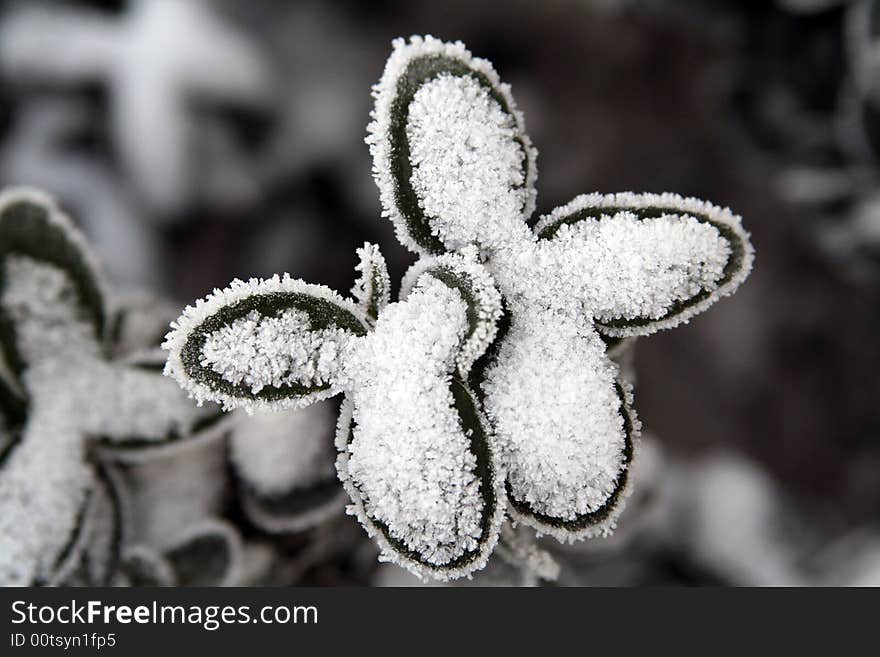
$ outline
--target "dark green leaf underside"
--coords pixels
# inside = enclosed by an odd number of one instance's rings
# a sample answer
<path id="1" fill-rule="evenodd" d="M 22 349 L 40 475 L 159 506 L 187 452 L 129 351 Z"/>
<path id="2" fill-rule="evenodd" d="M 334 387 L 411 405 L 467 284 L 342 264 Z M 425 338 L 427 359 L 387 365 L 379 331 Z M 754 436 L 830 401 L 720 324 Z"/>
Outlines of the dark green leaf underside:
<path id="1" fill-rule="evenodd" d="M 615 386 L 620 402 L 620 412 L 624 425 L 624 436 L 623 459 L 615 488 L 601 506 L 592 511 L 567 520 L 536 512 L 528 502 L 517 500 L 512 491 L 510 484 L 506 481 L 506 488 L 509 501 L 519 514 L 533 517 L 544 525 L 576 532 L 598 524 L 606 520 L 618 505 L 622 494 L 625 489 L 629 475 L 629 468 L 633 457 L 632 420 L 628 411 L 624 391 L 618 382 Z"/>
<path id="2" fill-rule="evenodd" d="M 50 264 L 63 270 L 70 278 L 78 295 L 83 314 L 94 325 L 97 337 L 103 336 L 104 326 L 104 311 L 102 294 L 94 274 L 79 246 L 70 240 L 67 231 L 49 220 L 49 210 L 43 206 L 29 201 L 19 201 L 7 207 L 0 218 L 0 296 L 5 286 L 5 260 L 10 255 L 22 255 Z M 8 360 L 10 367 L 19 374 L 24 367 L 16 347 L 15 329 L 11 320 L 0 306 L 0 344 Z"/>
<path id="3" fill-rule="evenodd" d="M 453 377 L 451 389 L 463 432 L 470 432 L 470 450 L 477 460 L 474 473 L 480 482 L 480 493 L 484 504 L 479 542 L 481 546 L 488 540 L 491 527 L 491 520 L 495 513 L 497 503 L 493 481 L 496 474 L 493 467 L 489 445 L 473 396 L 464 383 Z M 407 558 L 425 567 L 439 571 L 465 567 L 479 557 L 480 549 L 469 551 L 447 563 L 440 565 L 427 562 L 422 554 L 409 548 L 400 540 L 394 536 L 386 524 L 374 518 L 369 518 L 396 551 Z M 353 439 L 355 423 L 353 419 L 349 426 L 348 444 Z"/>
<path id="4" fill-rule="evenodd" d="M 209 336 L 224 327 L 254 311 L 267 318 L 291 308 L 305 312 L 309 318 L 311 330 L 318 331 L 335 326 L 359 336 L 365 335 L 367 330 L 352 313 L 328 300 L 299 292 L 275 292 L 253 295 L 219 310 L 191 332 L 181 352 L 181 360 L 188 376 L 218 392 L 232 397 L 255 400 L 272 401 L 303 396 L 329 389 L 329 384 L 308 386 L 296 383 L 276 387 L 268 386 L 255 393 L 245 384 L 233 384 L 208 367 L 203 366 L 200 362 L 205 342 Z"/>
<path id="5" fill-rule="evenodd" d="M 411 103 L 415 95 L 422 86 L 444 74 L 458 77 L 469 76 L 486 89 L 505 114 L 509 115 L 516 126 L 516 120 L 504 96 L 491 82 L 486 75 L 473 69 L 459 59 L 437 55 L 428 55 L 412 59 L 397 82 L 395 97 L 391 105 L 389 134 L 391 155 L 391 172 L 395 182 L 395 199 L 397 207 L 405 219 L 409 236 L 425 251 L 438 255 L 447 251 L 442 240 L 431 232 L 431 218 L 425 216 L 411 182 L 412 170 L 410 145 L 406 131 Z M 516 138 L 522 151 L 523 180 L 528 181 L 529 158 L 522 138 Z"/>
<path id="6" fill-rule="evenodd" d="M 539 239 L 552 239 L 562 225 L 570 225 L 589 220 L 597 220 L 603 216 L 611 216 L 624 211 L 634 213 L 639 220 L 659 217 L 670 214 L 681 214 L 692 217 L 699 222 L 711 225 L 728 242 L 731 252 L 723 270 L 721 279 L 716 283 L 716 289 L 728 283 L 742 267 L 745 256 L 745 244 L 730 226 L 713 220 L 703 214 L 681 209 L 674 206 L 638 208 L 619 206 L 617 207 L 592 207 L 582 209 L 564 217 L 543 229 L 538 235 Z M 674 302 L 663 316 L 658 318 L 642 317 L 605 321 L 596 325 L 600 330 L 604 328 L 619 329 L 645 326 L 671 318 L 707 299 L 714 290 L 702 289 L 699 293 L 687 299 Z"/>

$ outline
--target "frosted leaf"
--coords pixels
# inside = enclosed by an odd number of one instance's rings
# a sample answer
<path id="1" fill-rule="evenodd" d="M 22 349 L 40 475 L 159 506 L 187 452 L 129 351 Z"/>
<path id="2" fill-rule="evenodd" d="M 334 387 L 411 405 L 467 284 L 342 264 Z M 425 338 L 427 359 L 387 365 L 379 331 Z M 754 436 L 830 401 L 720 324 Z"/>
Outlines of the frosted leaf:
<path id="1" fill-rule="evenodd" d="M 194 523 L 175 534 L 162 549 L 139 543 L 134 544 L 125 549 L 120 569 L 120 583 L 133 586 L 235 586 L 243 584 L 244 566 L 244 546 L 237 530 L 231 524 L 218 520 L 204 520 Z"/>
<path id="2" fill-rule="evenodd" d="M 647 334 L 685 322 L 737 288 L 750 272 L 754 253 L 738 216 L 705 202 L 669 194 L 593 194 L 581 196 L 541 219 L 531 231 L 526 222 L 534 206 L 534 153 L 508 90 L 488 63 L 472 58 L 461 43 L 444 43 L 430 37 L 413 37 L 408 43 L 398 39 L 374 94 L 376 103 L 367 135 L 384 214 L 392 219 L 401 243 L 422 254 L 475 247 L 504 298 L 498 340 L 471 369 L 471 382 L 482 397 L 508 472 L 507 491 L 514 516 L 564 541 L 610 532 L 628 491 L 629 470 L 640 428 L 630 407 L 629 390 L 605 350 L 611 339 Z M 428 268 L 429 261 L 413 266 L 416 273 Z"/>
<path id="3" fill-rule="evenodd" d="M 82 238 L 48 196 L 29 189 L 10 189 L 0 193 L 0 306 L 4 327 L 2 337 L 7 367 L 1 392 L 5 439 L 0 456 L 0 583 L 107 582 L 112 574 L 120 501 L 96 475 L 88 450 L 98 439 L 113 444 L 161 444 L 190 435 L 206 415 L 185 398 L 179 389 L 155 370 L 108 361 L 103 349 L 104 325 L 103 295 L 94 264 Z"/>
<path id="4" fill-rule="evenodd" d="M 57 561 L 52 573 L 45 583 L 50 586 L 71 586 L 108 585 L 114 577 L 121 554 L 124 531 L 119 496 L 123 494 L 117 474 L 105 466 L 101 465 L 96 468 L 94 485 L 89 492 L 86 504 L 77 518 L 77 528 L 62 551 L 63 558 Z"/>
<path id="5" fill-rule="evenodd" d="M 357 250 L 359 262 L 355 270 L 361 273 L 351 292 L 359 307 L 366 316 L 375 321 L 381 311 L 390 301 L 390 280 L 385 260 L 378 247 L 366 242 L 363 247 Z"/>
<path id="6" fill-rule="evenodd" d="M 325 520 L 344 508 L 345 493 L 335 477 L 333 439 L 335 431 L 336 407 L 332 402 L 324 401 L 300 410 L 237 416 L 229 445 L 231 460 L 238 478 L 241 503 L 250 520 L 262 529 L 271 533 L 303 531 Z"/>
<path id="7" fill-rule="evenodd" d="M 174 586 L 176 582 L 176 576 L 170 563 L 161 555 L 152 548 L 142 545 L 133 545 L 125 550 L 120 567 L 120 574 L 123 584 L 130 586 Z"/>
<path id="8" fill-rule="evenodd" d="M 18 80 L 41 80 L 50 84 L 97 84 L 107 87 L 111 110 L 110 121 L 116 148 L 147 202 L 162 213 L 173 213 L 192 200 L 195 170 L 191 158 L 195 138 L 205 136 L 205 127 L 191 115 L 193 97 L 233 107 L 260 108 L 267 106 L 271 87 L 268 69 L 258 46 L 222 19 L 206 0 L 136 0 L 120 15 L 32 2 L 8 12 L 0 28 L 0 58 L 6 75 Z"/>
<path id="9" fill-rule="evenodd" d="M 84 239 L 50 197 L 38 191 L 27 188 L 11 188 L 0 193 L 0 320 L 9 327 L 0 334 L 0 342 L 5 360 L 14 372 L 19 372 L 27 364 L 29 356 L 42 357 L 50 351 L 68 348 L 68 339 L 76 344 L 70 348 L 85 348 L 87 342 L 95 343 L 101 336 L 104 326 L 103 285 L 97 273 L 98 269 Z"/>
<path id="10" fill-rule="evenodd" d="M 458 255 L 447 255 L 435 258 L 423 256 L 407 273 L 402 284 L 402 294 L 406 296 L 423 274 L 427 274 L 441 281 L 450 288 L 458 290 L 467 305 L 466 311 L 468 326 L 465 338 L 457 359 L 458 373 L 463 380 L 467 380 L 469 373 L 477 359 L 485 353 L 497 335 L 497 324 L 502 314 L 502 306 L 501 297 L 492 278 L 484 267 L 477 262 L 477 251 L 469 248 L 464 250 Z"/>
<path id="11" fill-rule="evenodd" d="M 184 311 L 163 346 L 170 352 L 166 371 L 201 398 L 252 408 L 303 406 L 321 397 L 346 392 L 337 434 L 337 471 L 353 503 L 350 509 L 381 546 L 384 559 L 395 560 L 419 575 L 445 579 L 466 575 L 483 566 L 497 538 L 504 508 L 499 499 L 501 480 L 485 421 L 471 392 L 455 372 L 465 375 L 493 338 L 501 300 L 488 275 L 470 255 L 444 255 L 419 274 L 407 299 L 383 307 L 370 333 L 360 310 L 328 289 L 285 278 L 245 283 L 238 281 Z M 275 376 L 263 360 L 269 342 L 276 357 L 289 356 L 317 335 L 319 346 L 328 341 L 343 341 L 321 389 L 269 386 L 270 396 L 207 374 L 202 364 L 207 344 L 212 362 L 233 362 L 253 378 Z M 259 337 L 264 321 L 280 318 L 285 327 L 263 343 Z M 305 369 L 291 368 L 290 376 L 312 375 L 306 360 L 292 359 Z M 227 329 L 237 333 L 210 343 L 209 338 Z M 265 469 L 253 461 L 248 468 L 252 475 Z M 276 487 L 270 481 L 261 484 L 265 492 Z M 235 449 L 246 450 L 243 437 Z M 292 308 L 296 317 L 282 314 Z"/>
<path id="12" fill-rule="evenodd" d="M 0 516 L 0 583 L 7 585 L 28 585 L 37 580 L 49 580 L 52 576 L 57 558 L 75 535 L 80 516 L 84 513 L 94 481 L 92 471 L 84 460 L 84 444 L 80 433 L 65 419 L 79 411 L 70 399 L 52 399 L 36 393 L 30 403 L 28 422 L 22 430 L 21 437 L 5 455 L 0 466 L 0 501 L 2 505 Z"/>
<path id="13" fill-rule="evenodd" d="M 228 409 L 242 407 L 251 410 L 265 407 L 296 408 L 339 393 L 338 371 L 353 336 L 365 334 L 367 323 L 360 309 L 328 288 L 305 283 L 286 275 L 265 280 L 233 281 L 227 289 L 219 290 L 186 309 L 167 335 L 162 347 L 169 352 L 166 374 L 173 377 L 198 401 L 211 400 L 220 402 Z"/>
<path id="14" fill-rule="evenodd" d="M 502 232 L 523 230 L 523 220 L 534 210 L 535 155 L 507 85 L 502 83 L 488 61 L 472 57 L 461 42 L 446 43 L 429 36 L 413 36 L 408 42 L 398 38 L 381 79 L 374 89 L 375 104 L 367 138 L 373 158 L 374 177 L 379 188 L 385 215 L 392 219 L 400 242 L 418 253 L 442 253 Z"/>
<path id="15" fill-rule="evenodd" d="M 548 243 L 546 259 L 555 259 L 557 264 L 575 258 L 568 272 L 561 267 L 557 275 L 565 283 L 585 279 L 571 294 L 583 303 L 582 311 L 596 319 L 598 328 L 611 336 L 644 335 L 685 322 L 722 297 L 732 294 L 750 272 L 754 256 L 747 234 L 742 228 L 740 218 L 729 211 L 699 200 L 670 194 L 623 194 L 592 194 L 579 197 L 542 218 L 534 228 L 541 244 Z"/>

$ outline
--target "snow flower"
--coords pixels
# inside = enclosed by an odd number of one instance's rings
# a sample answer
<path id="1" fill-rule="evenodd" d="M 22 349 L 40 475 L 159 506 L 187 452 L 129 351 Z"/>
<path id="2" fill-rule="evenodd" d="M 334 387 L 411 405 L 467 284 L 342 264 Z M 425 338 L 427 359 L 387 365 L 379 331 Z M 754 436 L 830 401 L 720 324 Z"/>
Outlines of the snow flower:
<path id="1" fill-rule="evenodd" d="M 399 39 L 375 92 L 376 104 L 368 138 L 383 206 L 403 244 L 423 256 L 405 277 L 400 302 L 389 303 L 389 283 L 382 254 L 369 245 L 359 251 L 361 277 L 351 302 L 325 287 L 278 275 L 268 280 L 237 281 L 186 308 L 162 346 L 170 352 L 165 370 L 196 398 L 250 410 L 299 408 L 344 392 L 336 440 L 338 474 L 351 498 L 350 508 L 382 548 L 382 556 L 420 575 L 444 580 L 467 576 L 483 567 L 497 542 L 507 507 L 514 519 L 565 541 L 610 532 L 625 498 L 639 431 L 627 385 L 607 349 L 626 351 L 625 339 L 678 325 L 734 290 L 750 271 L 753 251 L 736 215 L 707 203 L 670 194 L 588 194 L 542 218 L 532 230 L 526 222 L 535 206 L 535 153 L 509 91 L 487 61 L 473 58 L 463 45 L 414 36 L 409 43 Z M 507 538 L 507 553 L 518 548 Z"/>
<path id="2" fill-rule="evenodd" d="M 504 333 L 471 372 L 471 386 L 481 397 L 507 471 L 506 490 L 513 517 L 565 542 L 610 532 L 626 495 L 639 430 L 628 385 L 606 352 L 607 340 L 646 335 L 685 322 L 737 288 L 750 271 L 754 252 L 736 214 L 708 203 L 671 194 L 586 194 L 540 218 L 532 228 L 527 222 L 535 206 L 536 155 L 510 91 L 488 61 L 473 57 L 462 43 L 445 43 L 429 36 L 397 41 L 380 82 L 374 89 L 375 103 L 368 138 L 384 214 L 392 219 L 400 242 L 424 258 L 414 266 L 410 279 L 446 253 L 477 246 L 505 301 Z"/>
<path id="3" fill-rule="evenodd" d="M 0 584 L 60 583 L 73 580 L 97 583 L 110 581 L 119 556 L 122 532 L 119 481 L 112 464 L 99 458 L 95 445 L 130 452 L 174 444 L 194 434 L 212 417 L 209 409 L 198 409 L 146 359 L 111 359 L 114 332 L 124 333 L 125 312 L 110 317 L 98 268 L 81 234 L 48 196 L 36 190 L 17 188 L 0 192 Z"/>

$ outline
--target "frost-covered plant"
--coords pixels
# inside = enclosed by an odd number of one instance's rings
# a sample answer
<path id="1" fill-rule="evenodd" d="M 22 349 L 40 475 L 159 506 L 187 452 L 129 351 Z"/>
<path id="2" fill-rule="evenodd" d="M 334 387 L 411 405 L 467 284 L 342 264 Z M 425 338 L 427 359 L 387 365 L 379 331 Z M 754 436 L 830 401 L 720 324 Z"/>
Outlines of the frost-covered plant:
<path id="1" fill-rule="evenodd" d="M 409 44 L 399 39 L 375 92 L 376 104 L 368 137 L 385 214 L 393 219 L 400 241 L 423 257 L 405 277 L 401 302 L 388 303 L 388 276 L 377 248 L 360 249 L 362 275 L 354 303 L 326 288 L 285 277 L 234 283 L 186 309 L 163 345 L 170 352 L 166 370 L 199 401 L 212 400 L 251 410 L 298 407 L 345 392 L 337 435 L 337 470 L 353 502 L 351 509 L 381 546 L 383 558 L 400 563 L 418 575 L 446 579 L 468 575 L 486 565 L 508 507 L 513 518 L 565 541 L 610 532 L 625 496 L 639 428 L 631 407 L 631 391 L 606 353 L 606 343 L 678 325 L 734 290 L 751 269 L 753 253 L 738 216 L 706 203 L 669 194 L 585 195 L 541 219 L 533 230 L 526 223 L 534 208 L 535 155 L 509 91 L 487 61 L 473 58 L 463 45 L 414 36 Z"/>
<path id="2" fill-rule="evenodd" d="M 270 75 L 260 47 L 219 16 L 209 0 L 131 0 L 120 15 L 79 7 L 59 7 L 57 3 L 37 3 L 32 0 L 12 5 L 0 26 L 0 59 L 5 77 L 17 81 L 39 81 L 63 85 L 99 84 L 106 88 L 110 101 L 110 122 L 114 144 L 126 170 L 151 208 L 165 215 L 179 212 L 193 201 L 194 187 L 209 186 L 211 194 L 227 200 L 254 195 L 252 190 L 237 189 L 250 183 L 247 175 L 216 171 L 231 158 L 205 157 L 201 169 L 193 166 L 192 153 L 208 148 L 225 153 L 233 147 L 228 129 L 217 130 L 210 118 L 193 116 L 192 100 L 207 100 L 227 107 L 264 110 L 271 95 Z M 223 184 L 193 178 L 206 170 L 224 177 Z"/>
<path id="3" fill-rule="evenodd" d="M 612 528 L 626 487 L 638 429 L 627 384 L 619 380 L 618 369 L 606 355 L 606 340 L 645 335 L 681 324 L 735 290 L 750 272 L 754 253 L 738 217 L 726 209 L 671 194 L 585 194 L 539 219 L 532 229 L 527 223 L 535 206 L 536 155 L 507 85 L 503 84 L 488 61 L 472 57 L 461 43 L 444 43 L 430 37 L 413 37 L 409 43 L 399 40 L 375 91 L 376 104 L 368 137 L 384 212 L 394 223 L 400 242 L 423 257 L 413 272 L 430 267 L 437 255 L 476 244 L 504 298 L 506 332 L 474 370 L 473 388 L 479 390 L 507 466 L 507 492 L 514 517 L 564 541 L 606 533 Z"/>
<path id="4" fill-rule="evenodd" d="M 95 581 L 108 581 L 119 550 L 118 496 L 105 464 L 96 458 L 92 446 L 101 444 L 118 449 L 134 450 L 188 437 L 211 415 L 208 409 L 198 409 L 150 363 L 110 358 L 113 328 L 120 323 L 107 308 L 104 284 L 84 239 L 50 197 L 33 189 L 15 188 L 0 193 L 0 410 L 3 441 L 0 450 L 0 582 L 5 584 L 54 583 L 65 581 L 80 567 L 83 555 L 98 541 L 106 543 L 105 562 L 94 570 Z M 98 513 L 109 505 L 114 513 Z M 104 523 L 104 532 L 96 534 L 99 523 Z"/>

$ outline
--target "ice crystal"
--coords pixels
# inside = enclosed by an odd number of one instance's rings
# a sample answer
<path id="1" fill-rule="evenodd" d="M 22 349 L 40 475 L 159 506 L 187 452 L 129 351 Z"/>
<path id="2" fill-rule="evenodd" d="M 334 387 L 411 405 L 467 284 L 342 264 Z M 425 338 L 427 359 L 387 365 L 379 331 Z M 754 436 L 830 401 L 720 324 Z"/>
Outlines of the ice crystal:
<path id="1" fill-rule="evenodd" d="M 472 56 L 461 43 L 445 43 L 429 36 L 396 41 L 384 73 L 374 90 L 375 104 L 368 138 L 384 213 L 393 221 L 400 241 L 423 257 L 477 246 L 504 299 L 509 330 L 476 371 L 483 376 L 472 383 L 480 391 L 508 472 L 506 488 L 514 517 L 564 541 L 609 532 L 624 500 L 639 427 L 631 409 L 629 387 L 620 380 L 618 367 L 607 357 L 604 338 L 644 335 L 683 323 L 721 297 L 732 293 L 752 268 L 752 250 L 739 218 L 728 210 L 671 194 L 592 194 L 580 196 L 541 219 L 531 229 L 527 223 L 535 204 L 535 153 L 507 85 L 502 83 L 489 62 Z"/>
<path id="2" fill-rule="evenodd" d="M 96 505 L 106 504 L 104 477 L 93 463 L 89 447 L 97 441 L 112 445 L 161 444 L 168 439 L 189 434 L 206 412 L 197 410 L 176 388 L 154 371 L 107 359 L 105 337 L 107 325 L 103 286 L 93 259 L 81 235 L 48 196 L 30 189 L 9 189 L 0 194 L 0 321 L 4 328 L 0 340 L 3 378 L 0 394 L 4 423 L 11 437 L 0 456 L 0 581 L 7 584 L 62 581 L 64 573 L 75 569 L 93 531 Z"/>

